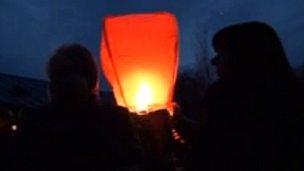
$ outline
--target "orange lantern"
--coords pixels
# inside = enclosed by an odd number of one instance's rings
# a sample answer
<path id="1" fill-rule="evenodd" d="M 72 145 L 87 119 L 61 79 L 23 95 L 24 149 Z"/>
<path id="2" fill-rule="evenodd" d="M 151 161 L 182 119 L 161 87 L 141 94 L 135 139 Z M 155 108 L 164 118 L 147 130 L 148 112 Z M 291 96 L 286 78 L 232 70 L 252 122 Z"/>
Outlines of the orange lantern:
<path id="1" fill-rule="evenodd" d="M 105 18 L 103 28 L 103 34 L 101 46 L 101 61 L 103 70 L 107 79 L 111 85 L 118 105 L 127 107 L 131 112 L 135 112 L 139 114 L 146 113 L 160 109 L 169 109 L 172 102 L 175 81 L 176 79 L 178 63 L 178 28 L 175 16 L 166 12 L 155 13 L 133 14 L 117 16 L 110 16 Z"/>

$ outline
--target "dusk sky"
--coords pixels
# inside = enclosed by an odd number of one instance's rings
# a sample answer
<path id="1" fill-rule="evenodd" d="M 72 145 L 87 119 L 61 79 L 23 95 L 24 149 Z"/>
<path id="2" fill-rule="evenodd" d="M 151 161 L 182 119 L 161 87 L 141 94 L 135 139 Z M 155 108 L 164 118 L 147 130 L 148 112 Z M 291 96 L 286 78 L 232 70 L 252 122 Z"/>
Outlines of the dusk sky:
<path id="1" fill-rule="evenodd" d="M 214 33 L 221 28 L 228 25 L 241 22 L 255 20 L 264 21 L 274 26 L 282 40 L 290 62 L 294 68 L 304 64 L 304 1 L 302 0 L 232 0 L 0 0 L 0 20 L 1 24 L 0 31 L 0 72 L 16 75 L 46 80 L 45 67 L 50 55 L 55 48 L 64 43 L 69 42 L 78 42 L 83 44 L 91 50 L 96 58 L 99 62 L 99 48 L 101 33 L 101 21 L 105 15 L 131 13 L 162 11 L 169 11 L 176 15 L 178 19 L 180 31 L 180 59 L 181 69 L 190 68 L 194 66 L 197 36 L 197 31 L 204 31 L 202 39 L 206 40 L 208 49 L 211 55 L 210 41 Z"/>

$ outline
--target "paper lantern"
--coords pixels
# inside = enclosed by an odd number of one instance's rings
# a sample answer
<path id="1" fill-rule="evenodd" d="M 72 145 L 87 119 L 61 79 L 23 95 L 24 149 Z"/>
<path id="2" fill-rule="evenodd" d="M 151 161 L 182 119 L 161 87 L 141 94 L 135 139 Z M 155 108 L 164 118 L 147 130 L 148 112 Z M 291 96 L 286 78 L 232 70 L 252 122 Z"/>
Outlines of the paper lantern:
<path id="1" fill-rule="evenodd" d="M 169 109 L 172 100 L 178 65 L 178 28 L 176 18 L 172 14 L 165 12 L 155 13 L 133 14 L 105 17 L 103 25 L 103 33 L 101 47 L 101 61 L 104 74 L 111 85 L 118 105 L 127 107 L 131 112 L 142 113 L 150 112 L 160 109 Z"/>

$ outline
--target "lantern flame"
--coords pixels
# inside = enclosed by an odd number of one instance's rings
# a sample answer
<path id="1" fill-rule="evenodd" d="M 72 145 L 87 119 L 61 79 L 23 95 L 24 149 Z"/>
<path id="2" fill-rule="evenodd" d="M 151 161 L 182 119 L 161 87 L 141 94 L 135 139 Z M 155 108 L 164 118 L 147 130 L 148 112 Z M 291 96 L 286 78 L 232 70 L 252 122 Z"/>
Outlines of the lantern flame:
<path id="1" fill-rule="evenodd" d="M 134 112 L 140 115 L 148 114 L 149 112 L 164 108 L 166 108 L 166 100 L 167 96 L 168 96 L 164 90 L 163 86 L 164 84 L 158 76 L 152 73 L 148 73 L 146 72 L 144 73 L 140 72 L 129 76 L 124 82 L 126 82 L 126 88 L 128 91 L 124 93 L 124 97 L 128 99 L 128 104 L 130 112 Z"/>
<path id="2" fill-rule="evenodd" d="M 138 90 L 136 95 L 135 104 L 135 109 L 137 112 L 138 113 L 147 113 L 149 108 L 149 106 L 153 100 L 152 99 L 152 90 L 150 86 L 145 82 L 143 82 L 139 85 Z"/>

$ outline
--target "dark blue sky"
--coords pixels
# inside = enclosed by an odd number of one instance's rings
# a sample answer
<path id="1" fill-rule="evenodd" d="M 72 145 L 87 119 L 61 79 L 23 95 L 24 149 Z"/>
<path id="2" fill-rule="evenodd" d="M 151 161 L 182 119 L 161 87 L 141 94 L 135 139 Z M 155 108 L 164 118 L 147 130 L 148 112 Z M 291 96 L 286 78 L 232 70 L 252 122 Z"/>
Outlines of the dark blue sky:
<path id="1" fill-rule="evenodd" d="M 79 42 L 87 46 L 93 52 L 98 62 L 99 54 L 99 50 L 101 21 L 104 16 L 108 14 L 133 13 L 138 12 L 161 11 L 169 11 L 173 13 L 177 16 L 180 27 L 180 48 L 181 68 L 193 67 L 195 59 L 197 35 L 198 30 L 204 32 L 202 39 L 208 42 L 207 47 L 211 47 L 209 43 L 212 36 L 218 29 L 231 24 L 246 21 L 255 20 L 266 21 L 275 27 L 281 37 L 290 61 L 293 67 L 297 67 L 304 64 L 304 1 L 302 0 L 233 0 L 120 0 L 1 0 L 0 3 L 0 44 L 0 72 L 40 79 L 46 79 L 45 72 L 45 67 L 51 53 L 56 47 L 65 42 Z M 207 49 L 211 52 L 211 48 Z"/>

